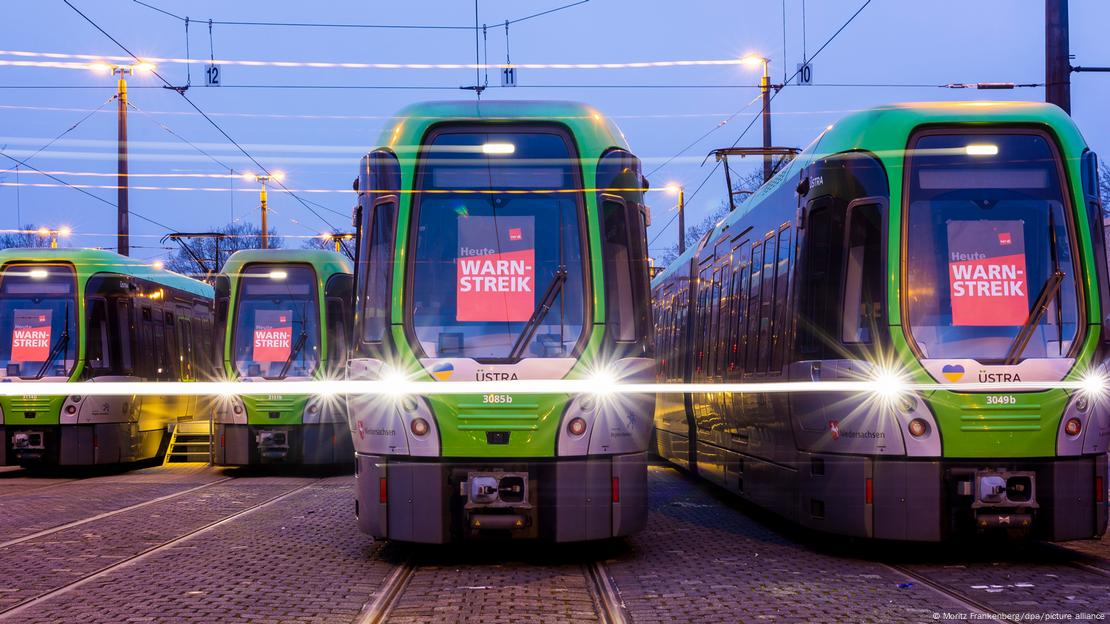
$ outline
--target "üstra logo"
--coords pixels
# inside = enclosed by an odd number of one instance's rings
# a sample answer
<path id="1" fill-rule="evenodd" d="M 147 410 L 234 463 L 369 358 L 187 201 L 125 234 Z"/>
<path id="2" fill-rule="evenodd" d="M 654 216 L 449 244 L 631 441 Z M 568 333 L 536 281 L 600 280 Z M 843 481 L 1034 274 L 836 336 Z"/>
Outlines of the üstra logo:
<path id="1" fill-rule="evenodd" d="M 442 362 L 434 365 L 430 370 L 431 373 L 437 380 L 444 381 L 450 378 L 454 372 L 454 366 L 448 362 Z"/>
<path id="2" fill-rule="evenodd" d="M 965 373 L 965 370 L 963 366 L 958 364 L 951 364 L 943 366 L 942 370 L 943 376 L 950 382 L 955 383 L 961 380 Z"/>

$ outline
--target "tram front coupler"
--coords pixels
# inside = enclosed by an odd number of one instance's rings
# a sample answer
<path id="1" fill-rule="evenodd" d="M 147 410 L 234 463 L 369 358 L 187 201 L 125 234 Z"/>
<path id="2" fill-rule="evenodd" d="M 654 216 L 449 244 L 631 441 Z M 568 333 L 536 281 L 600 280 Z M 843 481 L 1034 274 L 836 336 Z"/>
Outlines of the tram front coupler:
<path id="1" fill-rule="evenodd" d="M 1032 527 L 1035 510 L 1039 507 L 1036 495 L 1036 474 L 1031 471 L 1012 471 L 1001 469 L 986 469 L 962 473 L 956 482 L 956 495 L 962 497 L 971 497 L 970 509 L 974 517 L 976 527 L 980 529 L 1004 528 L 1015 529 L 1027 529 Z"/>
<path id="2" fill-rule="evenodd" d="M 528 472 L 490 471 L 472 471 L 467 474 L 466 480 L 460 482 L 460 494 L 466 501 L 463 507 L 467 527 L 474 531 L 497 530 L 527 530 L 534 524 L 534 508 L 531 502 L 530 481 Z"/>
<path id="3" fill-rule="evenodd" d="M 285 430 L 271 430 L 263 429 L 256 432 L 255 439 L 259 454 L 264 460 L 283 459 L 287 457 L 290 451 L 289 436 L 289 432 Z"/>

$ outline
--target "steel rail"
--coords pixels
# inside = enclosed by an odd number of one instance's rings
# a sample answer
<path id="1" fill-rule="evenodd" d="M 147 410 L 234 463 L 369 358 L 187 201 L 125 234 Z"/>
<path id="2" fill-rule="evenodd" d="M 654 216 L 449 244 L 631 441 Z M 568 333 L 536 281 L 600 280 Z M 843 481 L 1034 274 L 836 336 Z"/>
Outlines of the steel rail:
<path id="1" fill-rule="evenodd" d="M 212 530 L 241 517 L 264 508 L 314 485 L 323 479 L 317 480 L 281 493 L 217 520 L 197 528 L 117 562 L 106 566 L 70 582 L 1 610 L 0 619 L 7 621 L 20 621 L 15 616 L 20 615 L 46 601 L 71 591 L 117 570 L 129 567 L 182 542 Z"/>

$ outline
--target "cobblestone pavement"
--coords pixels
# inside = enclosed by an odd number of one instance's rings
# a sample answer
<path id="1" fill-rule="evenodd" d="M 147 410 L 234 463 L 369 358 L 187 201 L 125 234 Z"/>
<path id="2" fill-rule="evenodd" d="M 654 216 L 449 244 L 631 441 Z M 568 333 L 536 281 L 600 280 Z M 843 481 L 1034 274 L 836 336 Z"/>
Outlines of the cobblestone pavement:
<path id="1" fill-rule="evenodd" d="M 399 624 L 430 622 L 499 623 L 582 622 L 598 622 L 598 616 L 584 566 L 596 557 L 596 547 L 502 542 L 488 545 L 470 544 L 439 549 L 423 548 L 412 556 L 415 571 L 390 615 L 389 622 Z"/>
<path id="2" fill-rule="evenodd" d="M 635 623 L 710 622 L 929 622 L 936 611 L 967 612 L 944 595 L 919 585 L 901 588 L 909 579 L 879 563 L 826 554 L 781 535 L 719 498 L 709 485 L 696 482 L 673 469 L 653 466 L 650 473 L 650 512 L 647 530 L 628 540 L 628 551 L 609 560 L 606 564 Z"/>
<path id="3" fill-rule="evenodd" d="M 167 495 L 171 495 L 222 478 L 222 474 L 216 469 L 201 470 L 175 467 L 157 467 L 126 473 L 68 480 L 60 479 L 44 479 L 42 485 L 34 486 L 35 477 L 10 477 L 0 481 L 0 494 L 7 492 L 6 487 L 23 488 L 0 498 L 0 543 L 103 513 L 111 512 Z"/>
<path id="4" fill-rule="evenodd" d="M 472 622 L 597 622 L 600 616 L 587 565 L 603 562 L 632 622 L 930 622 L 936 614 L 967 614 L 961 602 L 890 566 L 897 565 L 970 599 L 1007 612 L 1099 613 L 1110 607 L 1110 579 L 1074 563 L 1075 552 L 1089 553 L 1083 563 L 1109 563 L 1106 540 L 1072 543 L 1064 547 L 1035 545 L 1002 551 L 949 548 L 901 549 L 844 539 L 832 540 L 786 527 L 711 486 L 668 467 L 652 466 L 648 529 L 633 538 L 600 544 L 563 545 L 523 542 L 488 542 L 436 547 L 376 544 L 358 531 L 352 515 L 353 477 L 173 466 L 64 482 L 51 481 L 6 495 L 0 475 L 0 543 L 85 518 L 90 520 L 0 548 L 0 609 L 14 609 L 0 620 L 16 622 L 352 622 L 402 562 L 413 563 L 413 571 L 393 605 L 388 621 L 400 624 Z M 134 509 L 124 508 L 169 493 L 182 494 Z M 114 508 L 125 510 L 107 517 L 93 517 Z M 46 503 L 52 511 L 31 509 Z"/>
<path id="5" fill-rule="evenodd" d="M 143 621 L 172 622 L 351 622 L 394 565 L 376 558 L 376 546 L 356 529 L 352 515 L 352 476 L 321 480 L 268 506 L 250 512 L 97 577 L 69 591 L 49 598 L 18 617 L 20 622 L 120 622 Z M 256 488 L 239 479 L 204 490 Z"/>

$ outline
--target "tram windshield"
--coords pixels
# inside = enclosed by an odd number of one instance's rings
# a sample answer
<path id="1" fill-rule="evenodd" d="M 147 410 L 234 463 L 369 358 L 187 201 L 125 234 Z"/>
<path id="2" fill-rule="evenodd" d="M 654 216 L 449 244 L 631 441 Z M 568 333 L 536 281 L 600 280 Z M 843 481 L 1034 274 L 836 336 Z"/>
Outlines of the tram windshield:
<path id="1" fill-rule="evenodd" d="M 75 274 L 71 266 L 12 264 L 5 267 L 0 277 L 0 365 L 1 375 L 26 379 L 67 376 L 73 372 L 78 350 L 76 288 Z"/>
<path id="2" fill-rule="evenodd" d="M 405 319 L 426 357 L 464 357 L 490 361 L 571 356 L 583 332 L 585 308 L 582 197 L 577 166 L 569 138 L 554 129 L 488 132 L 440 131 L 423 149 L 415 201 L 414 247 L 410 265 L 409 309 Z"/>
<path id="3" fill-rule="evenodd" d="M 1074 228 L 1063 189 L 1059 158 L 1047 135 L 1016 130 L 1011 132 L 929 133 L 919 136 L 908 156 L 907 182 L 906 298 L 909 329 L 924 358 L 969 358 L 985 363 L 1016 363 L 1025 358 L 1066 358 L 1077 336 L 1081 307 L 1077 290 Z"/>
<path id="4" fill-rule="evenodd" d="M 311 376 L 319 363 L 320 335 L 319 310 L 316 278 L 312 269 L 302 265 L 254 264 L 248 266 L 241 272 L 233 326 L 232 345 L 235 367 L 239 375 L 274 379 Z"/>

